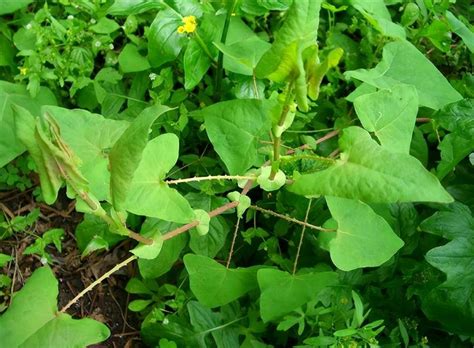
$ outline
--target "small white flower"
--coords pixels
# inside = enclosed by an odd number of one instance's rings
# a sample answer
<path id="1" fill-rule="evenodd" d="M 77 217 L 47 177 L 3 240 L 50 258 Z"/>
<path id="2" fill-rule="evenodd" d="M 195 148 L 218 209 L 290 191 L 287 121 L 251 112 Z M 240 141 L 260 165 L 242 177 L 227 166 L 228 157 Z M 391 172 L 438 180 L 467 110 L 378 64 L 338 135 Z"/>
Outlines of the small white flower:
<path id="1" fill-rule="evenodd" d="M 110 50 L 113 50 L 114 49 L 114 45 L 111 43 L 112 44 L 108 44 L 110 45 L 108 46 Z"/>
<path id="2" fill-rule="evenodd" d="M 48 262 L 46 258 L 45 257 L 41 257 L 40 260 L 40 262 L 44 265 L 46 265 Z"/>
<path id="3" fill-rule="evenodd" d="M 97 41 L 94 43 L 95 47 L 100 47 L 101 46 L 101 42 L 99 41 Z"/>
<path id="4" fill-rule="evenodd" d="M 67 18 L 69 20 L 73 20 L 74 18 L 74 16 L 72 15 L 68 15 Z"/>
<path id="5" fill-rule="evenodd" d="M 93 17 L 90 21 L 91 24 L 95 24 L 96 22 L 96 21 Z"/>
<path id="6" fill-rule="evenodd" d="M 154 81 L 156 79 L 157 75 L 156 73 L 150 73 L 149 75 L 149 79 L 152 81 Z"/>
<path id="7" fill-rule="evenodd" d="M 30 30 L 32 28 L 32 24 L 30 23 L 28 23 L 25 28 L 28 30 Z"/>
<path id="8" fill-rule="evenodd" d="M 164 324 L 162 325 L 166 325 L 169 324 L 169 319 L 168 318 L 164 318 L 162 323 Z"/>

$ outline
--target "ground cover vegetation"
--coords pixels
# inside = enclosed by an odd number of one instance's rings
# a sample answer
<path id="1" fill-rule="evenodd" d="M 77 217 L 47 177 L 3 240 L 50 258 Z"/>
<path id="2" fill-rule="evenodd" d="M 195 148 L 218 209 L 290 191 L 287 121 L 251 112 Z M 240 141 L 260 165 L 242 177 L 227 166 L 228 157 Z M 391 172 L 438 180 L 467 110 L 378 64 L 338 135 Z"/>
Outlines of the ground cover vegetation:
<path id="1" fill-rule="evenodd" d="M 138 347 L 470 347 L 474 344 L 474 99 L 472 6 L 468 0 L 215 0 L 4 0 L 0 2 L 0 304 L 0 348 L 109 346 Z"/>

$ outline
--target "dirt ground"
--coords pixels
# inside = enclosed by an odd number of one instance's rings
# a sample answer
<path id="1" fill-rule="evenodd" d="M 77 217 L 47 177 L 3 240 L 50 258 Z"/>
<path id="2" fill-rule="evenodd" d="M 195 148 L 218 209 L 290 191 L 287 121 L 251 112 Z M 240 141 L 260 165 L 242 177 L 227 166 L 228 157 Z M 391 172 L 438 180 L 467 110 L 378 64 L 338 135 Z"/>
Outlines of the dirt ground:
<path id="1" fill-rule="evenodd" d="M 46 249 L 53 258 L 52 268 L 59 283 L 59 291 L 58 308 L 62 308 L 66 304 L 88 285 L 117 264 L 127 258 L 128 241 L 121 243 L 108 252 L 100 254 L 94 253 L 82 260 L 76 245 L 74 233 L 75 227 L 82 219 L 82 215 L 74 211 L 74 203 L 63 197 L 53 206 L 49 206 L 35 202 L 30 190 L 24 192 L 14 191 L 0 192 L 0 210 L 9 219 L 13 216 L 24 215 L 36 208 L 40 208 L 40 216 L 36 223 L 30 228 L 30 233 L 19 232 L 7 239 L 0 241 L 0 253 L 11 255 L 15 260 L 3 269 L 3 274 L 7 274 L 13 281 L 13 291 L 19 291 L 33 271 L 42 265 L 38 255 L 22 255 L 25 248 L 34 243 L 35 235 L 39 235 L 52 228 L 63 228 L 66 234 L 63 240 L 61 254 L 51 245 Z M 128 279 L 136 273 L 135 264 L 118 271 L 71 306 L 67 312 L 75 318 L 90 317 L 106 324 L 111 331 L 111 335 L 107 341 L 91 347 L 110 347 L 123 348 L 142 347 L 139 331 L 139 322 L 134 313 L 127 310 L 130 297 L 125 288 Z M 10 300 L 7 295 L 5 299 L 7 304 Z"/>

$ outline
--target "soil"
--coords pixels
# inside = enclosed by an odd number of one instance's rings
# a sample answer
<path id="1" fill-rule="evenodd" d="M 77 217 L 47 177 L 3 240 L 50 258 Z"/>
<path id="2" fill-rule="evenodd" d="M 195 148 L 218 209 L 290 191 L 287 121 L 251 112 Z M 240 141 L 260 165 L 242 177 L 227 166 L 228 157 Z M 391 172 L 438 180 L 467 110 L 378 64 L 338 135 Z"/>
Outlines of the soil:
<path id="1" fill-rule="evenodd" d="M 61 253 L 52 244 L 46 248 L 53 260 L 51 267 L 59 283 L 59 291 L 58 308 L 62 308 L 66 304 L 88 285 L 117 264 L 128 257 L 128 242 L 124 242 L 106 253 L 94 254 L 82 259 L 77 248 L 74 233 L 76 225 L 82 221 L 82 214 L 75 212 L 73 202 L 64 197 L 60 198 L 55 205 L 51 206 L 35 202 L 31 190 L 23 192 L 13 190 L 5 192 L 0 192 L 0 208 L 7 219 L 20 215 L 25 215 L 36 208 L 40 208 L 40 216 L 36 223 L 27 231 L 16 233 L 7 239 L 0 240 L 0 253 L 11 255 L 15 260 L 0 270 L 0 274 L 7 274 L 13 281 L 14 293 L 20 290 L 34 270 L 42 266 L 39 255 L 22 255 L 25 248 L 34 243 L 35 235 L 39 236 L 50 229 L 55 228 L 63 228 L 66 234 L 63 240 Z M 129 278 L 136 274 L 135 265 L 131 265 L 115 273 L 102 283 L 89 292 L 67 310 L 67 313 L 76 318 L 90 317 L 106 324 L 112 332 L 108 340 L 100 344 L 91 346 L 98 348 L 106 347 L 127 348 L 142 347 L 139 330 L 140 322 L 133 312 L 128 311 L 127 307 L 131 297 L 124 289 Z M 8 304 L 10 300 L 8 292 L 4 299 L 4 303 Z"/>

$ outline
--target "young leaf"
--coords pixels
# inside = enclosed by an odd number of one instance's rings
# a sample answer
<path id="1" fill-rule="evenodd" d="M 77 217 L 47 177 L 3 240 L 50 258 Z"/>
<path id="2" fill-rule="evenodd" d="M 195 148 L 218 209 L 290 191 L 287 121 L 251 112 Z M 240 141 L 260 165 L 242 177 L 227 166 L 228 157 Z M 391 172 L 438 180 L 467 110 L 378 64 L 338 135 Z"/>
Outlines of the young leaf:
<path id="1" fill-rule="evenodd" d="M 21 290 L 15 296 L 12 303 L 8 309 L 0 318 L 0 337 L 2 337 L 2 345 L 6 347 L 82 347 L 98 343 L 106 339 L 110 334 L 108 328 L 102 323 L 89 319 L 74 320 L 66 313 L 57 314 L 56 300 L 58 293 L 58 284 L 50 268 L 46 266 L 36 270 Z M 17 321 L 21 319 L 21 326 Z M 74 335 L 69 334 L 74 331 Z"/>
<path id="2" fill-rule="evenodd" d="M 261 169 L 261 173 L 257 178 L 257 182 L 263 190 L 268 191 L 274 191 L 280 188 L 285 184 L 286 180 L 286 176 L 282 170 L 278 170 L 274 178 L 270 180 L 271 170 L 271 166 L 266 166 Z"/>
<path id="3" fill-rule="evenodd" d="M 416 88 L 410 85 L 395 85 L 389 90 L 381 90 L 377 92 L 363 95 L 354 100 L 354 106 L 358 116 L 364 128 L 370 132 L 374 132 L 382 145 L 386 149 L 395 152 L 409 154 L 410 146 L 418 108 L 418 98 Z"/>
<path id="4" fill-rule="evenodd" d="M 256 73 L 257 77 L 262 78 L 266 77 L 273 81 L 282 82 L 289 80 L 295 80 L 296 99 L 301 110 L 307 111 L 308 107 L 307 96 L 306 73 L 304 69 L 303 51 L 310 46 L 316 43 L 317 33 L 319 22 L 319 13 L 321 4 L 321 0 L 301 0 L 294 1 L 287 13 L 287 17 L 284 23 L 277 33 L 276 38 L 270 49 L 263 55 L 256 68 Z"/>
<path id="5" fill-rule="evenodd" d="M 227 196 L 232 202 L 237 201 L 240 203 L 237 207 L 237 214 L 239 218 L 242 218 L 245 211 L 250 207 L 251 203 L 251 199 L 247 195 L 243 195 L 236 191 L 234 191 L 229 193 L 228 192 Z"/>
<path id="6" fill-rule="evenodd" d="M 210 221 L 211 219 L 209 215 L 205 210 L 199 209 L 195 209 L 194 211 L 196 220 L 200 221 L 199 222 L 199 225 L 195 227 L 199 235 L 202 236 L 206 235 L 209 231 L 209 227 Z"/>
<path id="7" fill-rule="evenodd" d="M 333 286 L 338 283 L 338 275 L 334 272 L 313 272 L 309 273 L 292 275 L 286 272 L 274 269 L 260 269 L 257 274 L 258 282 L 261 291 L 260 302 L 260 311 L 263 322 L 277 319 L 287 314 L 310 301 L 316 299 L 320 291 L 327 287 Z"/>
<path id="8" fill-rule="evenodd" d="M 120 211 L 124 210 L 131 183 L 142 158 L 142 154 L 148 142 L 148 135 L 150 127 L 156 119 L 164 113 L 171 109 L 163 105 L 158 105 L 146 109 L 141 113 L 120 137 L 112 148 L 109 155 L 111 179 L 110 181 L 111 197 L 112 203 L 115 210 Z"/>
<path id="9" fill-rule="evenodd" d="M 449 83 L 446 79 L 429 60 L 410 43 L 405 41 L 396 41 L 386 45 L 383 50 L 383 59 L 376 67 L 370 70 L 362 69 L 345 72 L 345 76 L 359 80 L 378 88 L 390 88 L 400 83 L 414 85 L 418 92 L 419 100 L 419 104 L 436 110 L 447 104 L 460 100 L 462 97 Z"/>
<path id="10" fill-rule="evenodd" d="M 446 192 L 434 175 L 427 171 L 417 159 L 406 154 L 394 153 L 384 149 L 374 141 L 366 131 L 358 127 L 350 127 L 345 129 L 339 143 L 342 151 L 341 158 L 335 161 L 333 165 L 324 170 L 317 172 L 294 177 L 294 183 L 287 188 L 291 191 L 303 195 L 327 195 L 361 200 L 367 202 L 392 203 L 398 202 L 425 201 L 448 203 L 453 201 L 452 197 Z"/>
<path id="11" fill-rule="evenodd" d="M 194 213 L 186 199 L 179 194 L 175 189 L 169 188 L 167 184 L 163 182 L 164 177 L 177 161 L 179 149 L 179 140 L 176 135 L 170 133 L 161 135 L 151 140 L 146 146 L 142 155 L 142 160 L 135 172 L 126 202 L 125 206 L 126 210 L 135 214 L 158 218 L 169 221 L 184 223 L 191 222 L 194 218 Z"/>
<path id="12" fill-rule="evenodd" d="M 220 157 L 232 175 L 242 174 L 256 162 L 258 154 L 257 151 L 260 137 L 265 137 L 270 129 L 270 121 L 266 112 L 268 104 L 258 100 L 232 100 L 214 104 L 199 111 L 198 114 L 204 117 L 206 130 L 210 140 Z"/>
<path id="13" fill-rule="evenodd" d="M 0 267 L 2 267 L 13 259 L 11 256 L 1 253 L 0 254 Z"/>
<path id="14" fill-rule="evenodd" d="M 337 222 L 337 232 L 321 232 L 321 238 L 326 239 L 325 243 L 328 243 L 331 259 L 338 268 L 345 271 L 350 271 L 358 268 L 379 266 L 388 260 L 402 247 L 404 243 L 393 231 L 389 224 L 380 216 L 375 213 L 370 206 L 362 202 L 343 198 L 332 197 L 328 196 L 326 199 L 331 214 Z"/>
<path id="15" fill-rule="evenodd" d="M 190 286 L 193 293 L 202 305 L 212 308 L 222 306 L 235 300 L 257 287 L 257 282 L 256 275 L 260 266 L 244 268 L 229 269 L 210 258 L 203 256 L 188 254 L 183 259 L 190 278 Z"/>
<path id="16" fill-rule="evenodd" d="M 42 112 L 51 115 L 60 126 L 61 136 L 74 153 L 80 160 L 80 167 L 81 172 L 88 181 L 90 190 L 99 201 L 101 201 L 109 198 L 110 186 L 110 173 L 108 169 L 109 160 L 108 155 L 110 150 L 114 144 L 128 127 L 129 123 L 125 121 L 120 121 L 107 119 L 100 115 L 79 109 L 71 110 L 59 107 L 49 106 L 42 107 Z"/>

